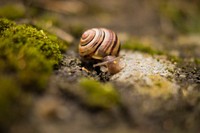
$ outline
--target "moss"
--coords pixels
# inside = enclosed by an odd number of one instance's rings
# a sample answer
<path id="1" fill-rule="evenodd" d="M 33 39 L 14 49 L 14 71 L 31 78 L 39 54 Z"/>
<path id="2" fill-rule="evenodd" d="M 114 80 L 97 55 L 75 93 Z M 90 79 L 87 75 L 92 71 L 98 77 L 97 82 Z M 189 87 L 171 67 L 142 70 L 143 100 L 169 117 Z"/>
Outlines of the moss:
<path id="1" fill-rule="evenodd" d="M 143 43 L 135 39 L 131 39 L 133 40 L 129 40 L 122 45 L 122 49 L 126 49 L 135 51 L 139 51 L 151 54 L 152 55 L 159 55 L 163 54 L 163 52 L 158 50 L 156 50 L 151 47 L 150 46 Z"/>
<path id="2" fill-rule="evenodd" d="M 0 35 L 2 35 L 2 32 L 7 29 L 15 25 L 15 23 L 4 18 L 1 18 L 0 21 Z"/>
<path id="3" fill-rule="evenodd" d="M 48 79 L 51 73 L 52 69 L 52 67 L 51 62 L 50 62 L 46 59 L 44 55 L 40 54 L 36 48 L 30 48 L 26 46 L 23 46 L 20 50 L 17 57 L 18 62 L 17 64 L 19 69 L 17 71 L 17 76 L 16 76 L 19 81 L 20 84 L 21 82 L 21 86 L 27 90 L 35 90 L 33 91 L 39 90 L 39 91 L 44 89 L 46 85 Z M 38 77 L 39 75 L 39 79 Z M 35 88 L 36 87 L 38 88 Z"/>
<path id="4" fill-rule="evenodd" d="M 44 29 L 45 34 L 49 37 L 47 38 L 50 38 L 51 41 L 57 42 L 58 46 L 59 44 L 59 50 L 62 52 L 60 53 L 65 53 L 68 47 L 69 43 L 69 42 L 62 40 L 62 38 L 59 38 L 59 34 L 57 38 L 56 33 L 57 32 L 59 31 L 53 26 L 55 25 L 53 21 L 49 20 L 37 20 L 39 21 L 34 21 L 34 24 L 33 24 L 35 27 L 40 29 L 40 28 Z M 50 33 L 52 34 L 49 34 Z"/>
<path id="5" fill-rule="evenodd" d="M 59 50 L 61 53 L 65 53 L 69 45 L 69 43 L 60 39 L 56 36 L 51 34 L 48 34 L 48 36 L 52 41 L 57 42 L 57 43 L 59 46 Z"/>
<path id="6" fill-rule="evenodd" d="M 5 38 L 15 45 L 12 45 L 17 48 L 19 48 L 24 45 L 28 45 L 30 47 L 34 47 L 39 49 L 41 53 L 42 54 L 46 56 L 54 65 L 58 65 L 58 64 L 62 57 L 60 52 L 59 47 L 58 41 L 54 38 L 50 37 L 42 30 L 37 30 L 37 29 L 30 26 L 24 25 L 17 25 L 10 28 L 6 29 L 3 33 L 2 37 Z"/>
<path id="7" fill-rule="evenodd" d="M 41 29 L 40 31 L 32 27 L 25 25 L 17 25 L 13 24 L 13 25 L 6 29 L 2 32 L 2 37 L 0 37 L 0 51 L 2 51 L 0 54 L 0 63 L 2 64 L 0 68 L 1 68 L 0 72 L 7 74 L 11 74 L 16 76 L 19 81 L 20 86 L 24 86 L 28 88 L 35 88 L 35 90 L 40 90 L 45 87 L 46 82 L 51 72 L 53 64 L 54 65 L 58 65 L 62 57 L 60 53 L 58 43 L 60 42 L 56 40 L 57 39 L 47 36 Z M 7 20 L 4 19 L 0 21 L 1 22 L 5 24 L 3 25 L 9 24 Z M 40 75 L 40 78 L 38 78 L 38 75 Z"/>
<path id="8" fill-rule="evenodd" d="M 12 124 L 14 122 L 21 119 L 18 114 L 24 114 L 27 112 L 23 109 L 28 105 L 24 102 L 28 101 L 29 97 L 45 90 L 46 85 L 54 66 L 59 64 L 62 57 L 58 45 L 59 41 L 55 38 L 49 36 L 41 30 L 25 25 L 18 25 L 8 20 L 4 19 L 0 19 L 1 27 L 0 35 L 0 71 L 0 130 L 6 125 Z"/>
<path id="9" fill-rule="evenodd" d="M 172 55 L 168 54 L 167 55 L 168 59 L 172 62 L 174 62 L 179 63 L 183 61 L 183 59 L 177 56 Z"/>
<path id="10" fill-rule="evenodd" d="M 0 17 L 5 17 L 10 19 L 14 19 L 21 18 L 25 16 L 25 7 L 23 5 L 17 4 L 6 4 L 8 5 L 1 6 L 0 9 Z"/>
<path id="11" fill-rule="evenodd" d="M 85 92 L 85 96 L 84 99 L 86 103 L 90 106 L 94 107 L 109 108 L 110 108 L 119 104 L 120 102 L 120 97 L 116 90 L 115 89 L 110 83 L 106 83 L 104 84 L 92 79 L 82 78 L 80 81 L 80 85 L 84 92 Z"/>

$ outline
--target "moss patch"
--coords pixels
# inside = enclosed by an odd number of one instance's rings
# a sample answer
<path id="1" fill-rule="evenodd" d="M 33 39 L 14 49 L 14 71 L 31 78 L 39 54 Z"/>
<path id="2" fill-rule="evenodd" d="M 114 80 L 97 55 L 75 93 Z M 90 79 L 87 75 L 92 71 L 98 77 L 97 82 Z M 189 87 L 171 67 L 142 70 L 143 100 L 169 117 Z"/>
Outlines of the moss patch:
<path id="1" fill-rule="evenodd" d="M 27 45 L 27 47 L 33 47 L 38 49 L 41 53 L 42 54 L 52 62 L 52 64 L 56 64 L 56 66 L 61 59 L 62 58 L 59 50 L 59 46 L 57 42 L 48 37 L 47 34 L 45 34 L 43 30 L 38 31 L 38 30 L 32 27 L 25 25 L 17 25 L 7 29 L 6 29 L 2 35 L 2 39 L 3 38 L 9 42 L 11 42 L 10 45 L 11 45 L 17 49 L 19 49 L 24 46 Z"/>
<path id="2" fill-rule="evenodd" d="M 7 127 L 11 123 L 15 122 L 21 116 L 18 114 L 25 114 L 21 109 L 27 107 L 26 101 L 32 97 L 33 93 L 41 92 L 45 90 L 46 85 L 54 66 L 58 66 L 58 65 L 62 58 L 59 48 L 59 41 L 53 38 L 41 30 L 37 30 L 37 29 L 30 26 L 24 25 L 17 25 L 13 22 L 6 19 L 0 19 L 0 81 L 0 129 Z"/>
<path id="3" fill-rule="evenodd" d="M 58 65 L 62 58 L 59 48 L 59 41 L 52 37 L 47 34 L 41 30 L 38 30 L 30 26 L 24 25 L 18 25 L 6 19 L 0 19 L 0 25 L 1 23 L 0 31 L 1 35 L 0 40 L 0 51 L 1 49 L 0 58 L 0 73 L 7 75 L 15 76 L 21 85 L 30 86 L 27 88 L 37 88 L 34 90 L 39 90 L 45 86 L 43 81 L 46 81 L 52 70 L 52 67 Z"/>
<path id="4" fill-rule="evenodd" d="M 6 19 L 2 18 L 0 20 L 0 35 L 3 35 L 3 32 L 7 29 L 13 26 L 15 26 L 15 23 Z"/>
<path id="5" fill-rule="evenodd" d="M 91 79 L 84 78 L 80 80 L 80 85 L 85 94 L 84 99 L 87 104 L 93 107 L 110 108 L 119 104 L 120 103 L 120 99 L 119 95 L 115 89 L 110 83 L 106 83 L 104 84 L 92 79 Z"/>

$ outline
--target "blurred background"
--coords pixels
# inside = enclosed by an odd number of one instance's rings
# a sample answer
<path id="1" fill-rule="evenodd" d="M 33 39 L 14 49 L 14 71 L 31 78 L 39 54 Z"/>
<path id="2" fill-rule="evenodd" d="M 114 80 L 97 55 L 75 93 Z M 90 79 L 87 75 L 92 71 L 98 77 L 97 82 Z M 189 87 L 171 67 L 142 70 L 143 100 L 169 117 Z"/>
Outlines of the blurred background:
<path id="1" fill-rule="evenodd" d="M 168 35 L 172 36 L 178 33 L 200 33 L 200 20 L 199 16 L 200 8 L 200 2 L 197 0 L 176 0 L 178 1 L 170 0 L 127 0 L 100 0 L 102 1 L 96 0 L 1 0 L 0 16 L 6 16 L 7 18 L 14 19 L 18 20 L 23 18 L 25 19 L 51 22 L 52 24 L 60 27 L 68 32 L 71 32 L 77 35 L 79 30 L 94 27 L 107 27 L 119 32 L 129 33 L 135 35 L 150 35 L 157 36 Z"/>

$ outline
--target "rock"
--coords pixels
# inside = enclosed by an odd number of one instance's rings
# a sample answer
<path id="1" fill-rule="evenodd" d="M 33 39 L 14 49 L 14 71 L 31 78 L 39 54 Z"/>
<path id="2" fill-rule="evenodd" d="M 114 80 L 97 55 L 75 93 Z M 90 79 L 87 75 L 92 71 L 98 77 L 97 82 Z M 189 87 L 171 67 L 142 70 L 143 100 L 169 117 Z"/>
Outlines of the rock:
<path id="1" fill-rule="evenodd" d="M 144 54 L 137 52 L 131 53 L 133 52 L 128 52 L 122 51 L 123 58 L 123 62 L 125 62 L 125 67 L 120 72 L 116 74 L 111 77 L 111 80 L 116 80 L 122 82 L 133 82 L 134 84 L 134 81 L 139 80 L 144 76 L 154 75 L 157 74 L 164 77 L 172 76 L 172 73 L 168 70 L 173 70 L 175 66 L 170 62 L 167 60 L 163 59 L 155 58 L 150 55 Z"/>
<path id="2" fill-rule="evenodd" d="M 140 93 L 149 95 L 155 97 L 163 97 L 167 96 L 168 98 L 167 94 L 172 94 L 177 93 L 179 87 L 176 83 L 173 77 L 175 66 L 174 64 L 169 61 L 165 58 L 157 56 L 153 56 L 146 54 L 138 52 L 129 52 L 123 51 L 120 53 L 124 56 L 122 60 L 125 64 L 125 66 L 120 72 L 116 74 L 111 77 L 111 81 L 120 82 L 128 84 L 132 84 L 138 91 Z"/>

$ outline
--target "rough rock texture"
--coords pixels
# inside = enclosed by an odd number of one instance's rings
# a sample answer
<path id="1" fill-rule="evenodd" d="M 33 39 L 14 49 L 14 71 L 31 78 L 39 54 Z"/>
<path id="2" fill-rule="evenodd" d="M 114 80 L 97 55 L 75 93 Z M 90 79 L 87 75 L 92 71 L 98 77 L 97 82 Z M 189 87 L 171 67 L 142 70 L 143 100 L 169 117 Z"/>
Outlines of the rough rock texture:
<path id="1" fill-rule="evenodd" d="M 160 95 L 164 95 L 168 92 L 174 93 L 178 93 L 179 86 L 175 81 L 173 77 L 174 77 L 175 66 L 173 63 L 166 59 L 166 56 L 157 56 L 153 57 L 150 55 L 138 52 L 132 52 L 122 51 L 121 54 L 124 57 L 120 60 L 124 66 L 124 67 L 120 72 L 116 74 L 111 77 L 111 81 L 120 82 L 126 84 L 131 84 L 136 87 L 140 92 L 145 87 L 143 86 L 148 86 L 149 89 L 155 89 L 155 86 L 158 85 L 158 87 L 156 90 L 152 90 L 152 92 L 155 91 L 160 91 L 161 93 L 157 94 L 156 93 L 152 94 L 157 96 Z M 162 88 L 167 90 L 168 91 L 162 93 Z"/>
<path id="2" fill-rule="evenodd" d="M 164 58 L 157 56 L 157 59 L 155 56 L 155 58 L 150 55 L 138 52 L 134 52 L 134 53 L 130 51 L 129 52 L 125 51 L 121 51 L 121 56 L 123 56 L 123 59 L 121 60 L 125 65 L 125 67 L 118 73 L 113 76 L 112 76 L 111 80 L 114 80 L 124 82 L 129 82 L 134 84 L 134 81 L 140 80 L 141 78 L 146 76 L 153 75 L 157 74 L 164 77 L 168 77 L 173 75 L 172 71 L 173 72 L 175 65 L 173 64 L 169 61 L 163 56 Z"/>

